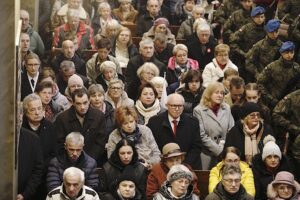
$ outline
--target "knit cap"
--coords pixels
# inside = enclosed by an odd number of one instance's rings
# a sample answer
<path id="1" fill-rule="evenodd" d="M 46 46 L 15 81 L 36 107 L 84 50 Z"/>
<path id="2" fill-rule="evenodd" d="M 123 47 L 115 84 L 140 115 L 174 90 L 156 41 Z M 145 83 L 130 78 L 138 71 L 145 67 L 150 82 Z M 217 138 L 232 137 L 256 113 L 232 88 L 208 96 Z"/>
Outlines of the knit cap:
<path id="1" fill-rule="evenodd" d="M 100 67 L 100 71 L 102 74 L 104 70 L 108 68 L 111 68 L 115 70 L 116 72 L 117 67 L 115 63 L 111 61 L 103 61 L 105 62 L 101 63 Z"/>
<path id="2" fill-rule="evenodd" d="M 276 141 L 274 137 L 270 135 L 269 135 L 265 137 L 263 141 L 264 145 L 262 155 L 262 160 L 264 161 L 266 157 L 268 157 L 270 155 L 277 155 L 280 159 L 282 158 L 282 154 L 280 149 L 278 145 L 275 143 Z"/>
<path id="3" fill-rule="evenodd" d="M 132 166 L 128 165 L 129 166 L 126 166 L 122 173 L 117 179 L 117 186 L 123 181 L 131 181 L 136 184 L 136 180 L 137 181 L 135 176 L 136 172 L 135 174 L 135 170 Z"/>
<path id="4" fill-rule="evenodd" d="M 273 32 L 277 31 L 279 29 L 280 25 L 280 21 L 277 19 L 272 19 L 268 21 L 265 27 L 265 30 L 270 33 Z"/>
<path id="5" fill-rule="evenodd" d="M 168 28 L 169 24 L 169 23 L 168 19 L 164 18 L 159 18 L 154 21 L 154 26 L 157 26 L 161 24 L 165 24 Z"/>
<path id="6" fill-rule="evenodd" d="M 241 112 L 240 113 L 241 119 L 243 119 L 250 114 L 254 112 L 261 112 L 261 111 L 257 103 L 250 102 L 246 102 L 241 108 Z"/>
<path id="7" fill-rule="evenodd" d="M 73 74 L 68 80 L 68 86 L 75 85 L 73 84 L 78 84 L 83 86 L 83 81 L 81 77 L 76 74 Z"/>
<path id="8" fill-rule="evenodd" d="M 254 8 L 253 8 L 251 12 L 251 17 L 256 17 L 254 16 L 260 15 L 265 13 L 265 9 L 263 7 L 259 6 L 258 6 Z"/>
<path id="9" fill-rule="evenodd" d="M 279 51 L 281 53 L 288 51 L 294 51 L 295 47 L 295 44 L 294 43 L 290 41 L 287 41 L 283 43 L 280 48 Z"/>
<path id="10" fill-rule="evenodd" d="M 191 171 L 185 166 L 181 164 L 177 165 L 172 166 L 170 170 L 167 175 L 167 179 L 171 184 L 174 181 L 179 180 L 177 179 L 183 178 L 187 179 L 191 182 L 193 178 L 193 175 Z"/>

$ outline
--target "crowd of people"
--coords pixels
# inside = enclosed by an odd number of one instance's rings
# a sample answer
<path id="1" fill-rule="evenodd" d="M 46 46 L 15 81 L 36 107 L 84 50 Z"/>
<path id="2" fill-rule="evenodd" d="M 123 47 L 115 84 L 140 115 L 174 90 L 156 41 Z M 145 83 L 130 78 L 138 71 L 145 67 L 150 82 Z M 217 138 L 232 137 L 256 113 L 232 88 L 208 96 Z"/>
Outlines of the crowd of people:
<path id="1" fill-rule="evenodd" d="M 69 199 L 104 200 L 144 200 L 148 199 L 163 200 L 171 199 L 186 200 L 199 200 L 200 196 L 207 200 L 274 200 L 278 199 L 300 200 L 300 134 L 300 2 L 296 0 L 203 0 L 39 0 L 39 30 L 34 30 L 28 11 L 21 9 L 20 14 L 22 25 L 20 39 L 20 56 L 19 69 L 21 85 L 19 95 L 23 110 L 18 146 L 18 191 L 17 200 L 65 200 Z M 193 170 L 210 170 L 208 189 L 209 195 L 203 197 L 198 187 L 198 178 Z"/>

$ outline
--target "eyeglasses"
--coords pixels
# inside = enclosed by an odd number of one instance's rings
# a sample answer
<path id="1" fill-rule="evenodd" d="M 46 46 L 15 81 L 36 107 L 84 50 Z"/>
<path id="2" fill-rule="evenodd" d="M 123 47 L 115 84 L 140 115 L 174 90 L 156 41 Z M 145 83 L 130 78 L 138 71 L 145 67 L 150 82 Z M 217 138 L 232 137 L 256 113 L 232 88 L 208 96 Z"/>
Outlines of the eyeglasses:
<path id="1" fill-rule="evenodd" d="M 284 191 L 288 190 L 292 190 L 294 188 L 292 186 L 288 185 L 282 185 L 284 184 L 280 185 L 276 188 L 278 188 L 278 190 Z"/>
<path id="2" fill-rule="evenodd" d="M 241 179 L 223 179 L 225 182 L 231 185 L 234 184 L 232 183 L 239 184 L 241 181 Z"/>
<path id="3" fill-rule="evenodd" d="M 180 109 L 184 106 L 183 105 L 169 104 L 167 105 L 169 106 L 173 109 Z"/>
<path id="4" fill-rule="evenodd" d="M 250 118 L 253 119 L 257 118 L 261 118 L 261 117 L 260 113 L 253 113 L 249 114 Z"/>

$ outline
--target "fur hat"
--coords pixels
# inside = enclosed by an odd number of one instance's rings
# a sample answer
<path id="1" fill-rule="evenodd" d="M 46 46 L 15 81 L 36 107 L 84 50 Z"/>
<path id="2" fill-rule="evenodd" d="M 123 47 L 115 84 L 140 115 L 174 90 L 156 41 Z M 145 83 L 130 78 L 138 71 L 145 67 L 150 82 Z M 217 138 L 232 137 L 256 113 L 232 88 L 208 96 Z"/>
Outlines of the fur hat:
<path id="1" fill-rule="evenodd" d="M 266 157 L 268 157 L 270 155 L 277 155 L 280 159 L 282 158 L 282 154 L 280 149 L 278 145 L 275 143 L 276 141 L 274 137 L 270 135 L 267 135 L 264 139 L 263 141 L 264 145 L 262 155 L 262 160 L 264 161 Z"/>
<path id="2" fill-rule="evenodd" d="M 278 172 L 275 178 L 274 181 L 273 181 L 268 185 L 267 192 L 267 196 L 271 199 L 275 199 L 278 195 L 278 194 L 275 187 L 277 183 L 278 184 L 282 184 L 281 183 L 290 185 L 294 187 L 294 194 L 299 192 L 300 188 L 300 186 L 298 182 L 294 180 L 294 175 L 289 172 L 285 171 Z"/>
<path id="3" fill-rule="evenodd" d="M 191 171 L 185 166 L 181 164 L 180 165 L 176 165 L 172 166 L 167 175 L 167 181 L 169 181 L 171 183 L 176 180 L 180 179 L 181 178 L 185 178 L 189 180 L 191 182 L 193 179 L 193 175 Z"/>
<path id="4" fill-rule="evenodd" d="M 179 145 L 175 143 L 169 143 L 165 145 L 164 144 L 162 151 L 162 158 L 166 159 L 167 158 L 174 157 L 182 155 L 183 155 L 187 154 L 185 152 L 181 152 Z"/>
<path id="5" fill-rule="evenodd" d="M 241 119 L 243 119 L 250 114 L 254 112 L 261 112 L 261 111 L 257 103 L 250 102 L 246 102 L 241 108 L 241 114 L 240 112 Z"/>
<path id="6" fill-rule="evenodd" d="M 68 86 L 75 85 L 73 84 L 78 84 L 83 86 L 83 82 L 82 78 L 78 75 L 77 74 L 73 74 L 68 80 Z"/>

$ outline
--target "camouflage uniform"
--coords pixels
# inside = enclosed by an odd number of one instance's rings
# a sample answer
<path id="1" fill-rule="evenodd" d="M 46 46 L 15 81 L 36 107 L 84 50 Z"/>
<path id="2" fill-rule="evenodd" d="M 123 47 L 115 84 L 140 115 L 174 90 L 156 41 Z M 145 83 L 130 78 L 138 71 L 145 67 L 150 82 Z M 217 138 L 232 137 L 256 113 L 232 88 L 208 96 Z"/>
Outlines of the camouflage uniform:
<path id="1" fill-rule="evenodd" d="M 258 42 L 250 49 L 246 55 L 246 63 L 245 65 L 247 73 L 253 77 L 254 82 L 257 76 L 259 72 L 260 74 L 264 68 L 269 64 L 275 60 L 279 59 L 280 55 L 279 51 L 278 51 L 282 44 L 283 43 L 279 39 L 273 40 L 266 36 L 266 37 Z"/>
<path id="2" fill-rule="evenodd" d="M 224 43 L 228 43 L 229 41 L 230 36 L 241 27 L 246 24 L 252 21 L 251 17 L 250 16 L 251 10 L 248 11 L 243 9 L 240 9 L 236 11 L 232 13 L 232 14 L 225 23 L 224 26 L 223 33 L 223 37 Z"/>
<path id="3" fill-rule="evenodd" d="M 238 10 L 242 8 L 241 7 L 240 0 L 225 0 L 217 10 L 215 11 L 213 20 L 215 24 L 216 23 L 221 24 L 221 25 L 225 23 L 225 22 L 233 12 Z"/>
<path id="4" fill-rule="evenodd" d="M 298 0 L 285 0 L 284 7 L 284 12 L 285 10 L 284 14 L 288 13 L 287 14 L 287 16 L 285 20 L 284 21 L 290 24 L 294 21 L 294 20 L 300 13 L 300 1 Z M 284 16 L 279 16 L 282 17 Z"/>
<path id="5" fill-rule="evenodd" d="M 269 108 L 273 108 L 278 102 L 281 99 L 290 92 L 294 91 L 296 86 L 300 81 L 295 81 L 295 77 L 300 75 L 300 66 L 295 62 L 291 61 L 287 61 L 280 57 L 279 59 L 273 62 L 266 66 L 259 76 L 258 74 L 257 81 L 258 84 L 261 89 L 262 95 L 261 95 L 265 103 Z"/>
<path id="6" fill-rule="evenodd" d="M 245 25 L 233 34 L 230 38 L 230 45 L 232 57 L 232 61 L 239 67 L 240 76 L 247 82 L 251 82 L 248 75 L 245 70 L 245 62 L 246 54 L 252 47 L 255 43 L 264 38 L 266 33 L 265 33 L 263 25 L 256 25 L 253 21 Z"/>

